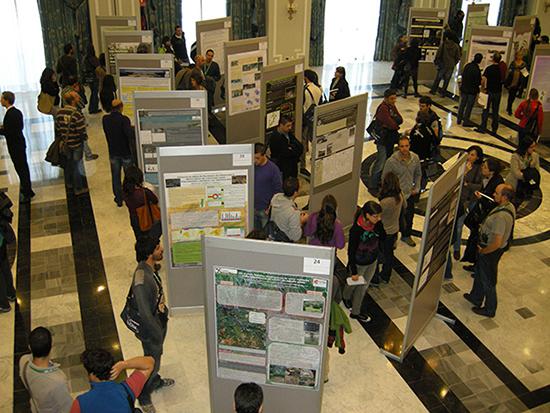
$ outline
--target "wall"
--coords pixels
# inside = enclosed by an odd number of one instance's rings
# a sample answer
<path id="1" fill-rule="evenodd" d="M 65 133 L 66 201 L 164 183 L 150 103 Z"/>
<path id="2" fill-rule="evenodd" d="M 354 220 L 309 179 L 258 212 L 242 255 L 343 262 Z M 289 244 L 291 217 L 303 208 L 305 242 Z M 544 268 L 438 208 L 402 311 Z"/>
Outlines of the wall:
<path id="1" fill-rule="evenodd" d="M 90 22 L 92 33 L 93 44 L 96 46 L 96 50 L 98 50 L 99 40 L 99 33 L 96 33 L 96 16 L 135 16 L 138 22 L 140 21 L 140 0 L 89 0 L 90 18 Z M 141 26 L 138 23 L 138 30 Z"/>

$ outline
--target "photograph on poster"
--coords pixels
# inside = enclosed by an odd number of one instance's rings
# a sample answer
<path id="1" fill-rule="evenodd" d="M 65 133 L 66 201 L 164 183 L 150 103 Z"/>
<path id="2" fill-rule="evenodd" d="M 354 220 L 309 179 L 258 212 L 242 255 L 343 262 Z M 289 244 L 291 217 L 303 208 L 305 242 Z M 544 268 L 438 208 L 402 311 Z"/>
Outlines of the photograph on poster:
<path id="1" fill-rule="evenodd" d="M 500 53 L 503 62 L 508 62 L 508 49 L 510 38 L 506 38 L 493 36 L 476 35 L 472 35 L 470 44 L 468 62 L 472 61 L 475 54 L 479 53 L 483 55 L 483 59 L 480 65 L 480 68 L 483 73 L 486 67 L 490 65 L 492 61 L 492 55 L 496 52 Z"/>
<path id="2" fill-rule="evenodd" d="M 134 103 L 133 92 L 138 91 L 166 91 L 171 90 L 171 69 L 167 68 L 118 68 L 119 82 L 119 92 L 124 105 L 124 114 L 129 117 L 132 123 L 135 122 L 134 113 Z"/>
<path id="3" fill-rule="evenodd" d="M 202 118 L 200 109 L 189 108 L 189 109 L 138 110 L 137 114 L 138 120 L 138 126 L 139 142 L 141 151 L 141 164 L 144 168 L 144 177 L 145 181 L 158 186 L 157 155 L 157 147 L 166 146 L 179 146 L 202 145 Z"/>
<path id="4" fill-rule="evenodd" d="M 115 56 L 118 54 L 122 54 L 137 53 L 137 49 L 140 43 L 138 40 L 133 42 L 113 42 L 108 44 L 108 51 L 110 70 L 109 68 L 111 74 L 115 73 L 116 69 L 116 61 Z"/>
<path id="5" fill-rule="evenodd" d="M 297 91 L 297 75 L 293 75 L 284 77 L 266 82 L 266 107 L 265 142 L 269 142 L 272 135 L 276 130 L 281 116 L 286 116 L 295 119 L 295 115 Z"/>
<path id="6" fill-rule="evenodd" d="M 172 268 L 184 266 L 198 266 L 202 264 L 202 258 L 201 235 L 208 235 L 234 237 L 244 237 L 248 231 L 247 223 L 248 209 L 248 170 L 241 170 L 203 171 L 184 173 L 170 173 L 164 175 L 164 180 L 168 221 L 170 253 Z"/>
<path id="7" fill-rule="evenodd" d="M 215 29 L 217 30 L 202 31 L 200 34 L 200 39 L 201 51 L 204 56 L 207 50 L 212 49 L 214 52 L 214 61 L 219 64 L 220 69 L 220 73 L 223 74 L 225 69 L 224 50 L 224 42 L 230 41 L 229 32 L 228 28 Z"/>
<path id="8" fill-rule="evenodd" d="M 544 112 L 550 111 L 550 56 L 536 56 L 532 68 L 530 88 L 536 88 L 539 92 L 539 99 L 542 103 Z"/>
<path id="9" fill-rule="evenodd" d="M 328 281 L 310 276 L 284 274 L 214 266 L 216 308 L 217 376 L 225 378 L 243 380 L 252 380 L 261 383 L 309 388 L 317 388 L 319 384 L 318 378 L 321 365 L 321 356 L 324 327 L 323 320 L 326 310 L 326 300 L 328 289 Z"/>
<path id="10" fill-rule="evenodd" d="M 421 57 L 420 61 L 433 62 L 438 48 L 441 42 L 444 24 L 444 16 L 441 18 L 413 17 L 411 22 L 410 33 L 410 39 L 416 38 L 419 42 L 421 53 Z"/>
<path id="11" fill-rule="evenodd" d="M 231 115 L 259 109 L 260 105 L 260 86 L 261 69 L 267 60 L 267 51 L 264 49 L 254 51 L 234 54 L 228 56 L 229 71 L 228 76 L 229 92 L 229 115 Z"/>

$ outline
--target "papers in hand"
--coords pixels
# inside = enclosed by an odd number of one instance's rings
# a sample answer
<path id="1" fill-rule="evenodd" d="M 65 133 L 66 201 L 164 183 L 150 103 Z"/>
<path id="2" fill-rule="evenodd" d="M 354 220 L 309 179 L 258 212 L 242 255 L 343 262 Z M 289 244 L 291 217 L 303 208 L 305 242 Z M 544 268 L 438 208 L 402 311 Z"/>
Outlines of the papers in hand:
<path id="1" fill-rule="evenodd" d="M 364 285 L 366 282 L 363 276 L 359 276 L 357 280 L 355 281 L 350 277 L 347 278 L 346 281 L 349 286 L 362 285 Z"/>

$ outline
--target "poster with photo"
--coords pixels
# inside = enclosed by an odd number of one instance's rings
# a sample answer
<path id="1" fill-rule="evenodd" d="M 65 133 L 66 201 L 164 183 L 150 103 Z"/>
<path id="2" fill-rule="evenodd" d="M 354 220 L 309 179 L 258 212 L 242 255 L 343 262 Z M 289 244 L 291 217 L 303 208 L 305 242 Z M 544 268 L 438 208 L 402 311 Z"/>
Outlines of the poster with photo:
<path id="1" fill-rule="evenodd" d="M 465 27 L 463 41 L 463 54 L 469 57 L 469 48 L 471 37 L 471 31 L 473 26 L 484 26 L 488 25 L 489 5 L 487 4 L 478 4 L 476 10 L 473 10 L 471 6 L 468 7 L 468 14 L 467 12 Z M 482 6 L 482 8 L 478 8 Z"/>
<path id="2" fill-rule="evenodd" d="M 428 62 L 432 62 L 435 60 L 435 56 L 441 42 L 443 33 L 444 21 L 444 15 L 440 17 L 412 17 L 409 37 L 412 39 L 414 38 L 419 41 L 419 45 L 421 52 L 421 56 L 420 61 Z"/>
<path id="3" fill-rule="evenodd" d="M 484 56 L 480 66 L 482 73 L 492 62 L 492 55 L 496 52 L 500 53 L 503 62 L 508 61 L 508 54 L 510 38 L 492 36 L 476 35 L 472 35 L 470 43 L 468 62 L 471 62 L 476 54 L 480 53 Z"/>
<path id="4" fill-rule="evenodd" d="M 544 113 L 545 112 L 550 112 L 550 56 L 536 56 L 534 60 L 532 68 L 530 88 L 536 88 L 539 92 L 539 99 L 542 103 Z"/>
<path id="5" fill-rule="evenodd" d="M 296 116 L 297 84 L 297 75 L 284 77 L 266 82 L 266 109 L 265 132 L 265 142 L 269 142 L 272 135 L 276 130 L 281 116 L 287 116 L 294 120 Z"/>
<path id="6" fill-rule="evenodd" d="M 225 69 L 224 50 L 224 42 L 230 41 L 229 28 L 215 29 L 217 30 L 204 31 L 200 33 L 201 50 L 203 55 L 206 55 L 207 50 L 212 49 L 214 52 L 214 61 L 219 64 L 221 74 L 224 74 Z"/>
<path id="7" fill-rule="evenodd" d="M 108 49 L 109 65 L 109 73 L 113 74 L 116 70 L 116 54 L 124 54 L 137 53 L 137 49 L 140 43 L 139 41 L 134 41 L 132 42 L 113 42 L 109 43 L 107 49 Z"/>
<path id="8" fill-rule="evenodd" d="M 228 78 L 228 83 L 229 115 L 233 115 L 259 109 L 261 97 L 261 70 L 263 66 L 267 61 L 267 49 L 261 49 L 254 51 L 234 54 L 228 56 L 229 73 L 227 74 Z"/>

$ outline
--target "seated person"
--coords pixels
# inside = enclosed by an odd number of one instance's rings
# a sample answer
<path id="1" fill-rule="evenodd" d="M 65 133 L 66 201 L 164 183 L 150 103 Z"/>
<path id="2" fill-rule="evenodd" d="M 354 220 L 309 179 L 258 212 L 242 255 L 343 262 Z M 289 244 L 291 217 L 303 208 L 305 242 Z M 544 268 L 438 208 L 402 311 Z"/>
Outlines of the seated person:
<path id="1" fill-rule="evenodd" d="M 271 219 L 286 235 L 290 240 L 296 242 L 302 237 L 302 227 L 307 222 L 308 214 L 299 210 L 295 202 L 296 197 L 298 196 L 299 185 L 298 178 L 290 177 L 283 182 L 283 193 L 278 193 L 274 195 L 271 201 Z"/>

